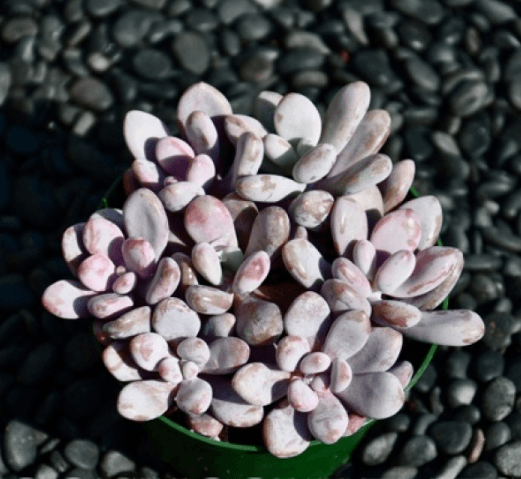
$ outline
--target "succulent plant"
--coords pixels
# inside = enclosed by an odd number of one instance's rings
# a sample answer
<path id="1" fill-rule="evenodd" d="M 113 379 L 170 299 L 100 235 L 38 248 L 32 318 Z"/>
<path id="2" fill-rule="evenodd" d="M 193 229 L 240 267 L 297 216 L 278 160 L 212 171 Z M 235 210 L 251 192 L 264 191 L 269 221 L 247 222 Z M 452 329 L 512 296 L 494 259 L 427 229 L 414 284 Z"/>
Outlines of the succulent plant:
<path id="1" fill-rule="evenodd" d="M 76 280 L 60 280 L 47 288 L 41 301 L 51 313 L 70 320 L 93 315 L 96 338 L 105 346 L 102 356 L 108 371 L 125 384 L 117 400 L 120 414 L 135 421 L 151 420 L 176 408 L 186 415 L 189 428 L 219 440 L 224 426 L 245 428 L 262 423 L 265 446 L 277 457 L 291 457 L 304 451 L 313 437 L 329 444 L 355 432 L 368 417 L 383 418 L 398 412 L 404 401 L 403 389 L 413 374 L 411 363 L 399 360 L 404 335 L 419 341 L 458 346 L 473 343 L 485 333 L 482 319 L 471 311 L 432 311 L 452 290 L 463 268 L 463 254 L 454 248 L 435 246 L 443 218 L 440 203 L 433 195 L 404 202 L 414 179 L 413 160 L 393 161 L 378 151 L 390 132 L 390 116 L 383 110 L 368 111 L 369 87 L 360 81 L 339 89 L 322 119 L 314 105 L 303 95 L 261 92 L 254 107 L 257 118 L 233 114 L 228 100 L 214 88 L 201 82 L 192 86 L 180 98 L 177 114 L 181 135 L 174 138 L 160 120 L 146 112 L 130 111 L 124 120 L 124 137 L 135 160 L 122 179 L 127 198 L 122 209 L 107 208 L 94 213 L 86 222 L 66 229 L 62 242 L 63 255 Z"/>

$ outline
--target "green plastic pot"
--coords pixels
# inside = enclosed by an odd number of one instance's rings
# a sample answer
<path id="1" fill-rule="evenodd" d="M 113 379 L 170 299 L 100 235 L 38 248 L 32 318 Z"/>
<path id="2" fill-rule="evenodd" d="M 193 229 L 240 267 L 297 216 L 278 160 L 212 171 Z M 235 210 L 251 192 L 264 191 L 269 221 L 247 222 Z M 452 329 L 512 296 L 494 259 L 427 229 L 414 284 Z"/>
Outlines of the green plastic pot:
<path id="1" fill-rule="evenodd" d="M 264 447 L 238 444 L 213 440 L 193 432 L 164 416 L 142 424 L 159 457 L 176 471 L 189 479 L 216 477 L 221 479 L 272 478 L 323 478 L 328 477 L 349 460 L 358 445 L 376 421 L 369 418 L 362 427 L 352 436 L 346 437 L 331 445 L 327 445 L 317 440 L 311 442 L 306 451 L 296 457 L 281 459 L 274 456 Z M 420 355 L 415 351 L 409 359 L 415 367 L 416 373 L 404 390 L 408 391 L 414 386 L 432 360 L 437 349 L 437 345 L 432 345 Z M 100 207 L 108 207 L 108 198 L 114 204 L 122 204 L 124 197 L 121 186 L 121 178 L 115 181 L 102 200 Z M 448 309 L 448 298 L 442 303 L 442 309 Z M 412 196 L 417 197 L 418 193 L 411 187 Z"/>

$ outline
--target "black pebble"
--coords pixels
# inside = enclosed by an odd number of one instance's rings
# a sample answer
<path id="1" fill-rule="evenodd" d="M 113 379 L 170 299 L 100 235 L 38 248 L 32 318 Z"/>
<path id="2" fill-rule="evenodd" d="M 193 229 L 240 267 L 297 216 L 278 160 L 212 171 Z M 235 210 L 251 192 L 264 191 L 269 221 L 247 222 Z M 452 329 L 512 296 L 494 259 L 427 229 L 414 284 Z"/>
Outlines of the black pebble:
<path id="1" fill-rule="evenodd" d="M 428 432 L 434 439 L 439 449 L 447 454 L 454 455 L 458 454 L 464 451 L 469 444 L 472 436 L 472 427 L 467 422 L 451 421 L 441 421 L 431 425 Z"/>
<path id="2" fill-rule="evenodd" d="M 5 428 L 3 446 L 4 444 L 4 453 L 6 462 L 10 468 L 16 472 L 20 471 L 34 462 L 37 456 L 37 449 L 35 431 L 31 426 L 23 422 L 14 419 L 9 421 Z"/>
<path id="3" fill-rule="evenodd" d="M 509 379 L 505 377 L 498 377 L 488 383 L 483 392 L 481 399 L 481 407 L 484 418 L 493 422 L 500 421 L 509 415 L 512 411 L 515 399 L 516 391 L 514 383 Z"/>
<path id="4" fill-rule="evenodd" d="M 489 350 L 478 355 L 472 362 L 472 368 L 473 376 L 480 382 L 485 383 L 493 379 L 502 375 L 504 370 L 505 364 L 504 356 L 499 351 Z M 520 381 L 521 379 L 521 373 L 520 375 Z M 521 361 L 520 366 L 521 368 Z"/>

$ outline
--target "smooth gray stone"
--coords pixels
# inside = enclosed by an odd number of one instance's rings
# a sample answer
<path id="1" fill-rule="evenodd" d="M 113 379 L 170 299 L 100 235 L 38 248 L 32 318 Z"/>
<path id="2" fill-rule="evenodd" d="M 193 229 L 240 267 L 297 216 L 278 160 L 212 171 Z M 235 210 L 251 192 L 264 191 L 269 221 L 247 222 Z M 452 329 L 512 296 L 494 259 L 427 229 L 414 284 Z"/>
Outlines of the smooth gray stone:
<path id="1" fill-rule="evenodd" d="M 476 0 L 474 3 L 475 8 L 481 11 L 492 24 L 501 24 L 516 19 L 518 16 L 514 8 L 510 5 L 508 3 L 497 0 Z"/>
<path id="2" fill-rule="evenodd" d="M 113 95 L 107 85 L 96 78 L 92 77 L 86 77 L 78 80 L 72 85 L 69 91 L 72 99 L 81 106 L 96 111 L 102 111 L 106 110 L 112 106 L 114 101 Z"/>
<path id="3" fill-rule="evenodd" d="M 183 69 L 194 74 L 199 75 L 203 74 L 208 68 L 210 63 L 210 50 L 204 37 L 200 33 L 189 31 L 185 31 L 176 36 L 176 37 L 172 44 L 172 50 L 175 57 Z"/>
<path id="4" fill-rule="evenodd" d="M 397 92 L 403 87 L 403 82 L 396 74 L 390 64 L 390 61 L 386 51 L 382 49 L 373 49 L 360 52 L 353 56 L 352 62 L 354 70 L 372 85 L 381 88 L 384 92 L 389 94 Z"/>
<path id="5" fill-rule="evenodd" d="M 508 416 L 513 410 L 516 393 L 515 385 L 511 380 L 505 377 L 498 377 L 487 384 L 481 398 L 481 409 L 484 417 L 491 422 L 500 421 Z"/>
<path id="6" fill-rule="evenodd" d="M 144 9 L 136 9 L 134 10 L 129 10 L 119 16 L 114 25 L 112 30 L 112 34 L 115 40 L 121 47 L 126 48 L 133 47 L 140 43 L 143 38 L 147 35 L 153 23 L 164 18 L 156 12 L 151 12 Z"/>
<path id="7" fill-rule="evenodd" d="M 20 471 L 32 464 L 36 460 L 37 454 L 36 434 L 34 429 L 24 422 L 12 418 L 5 427 L 3 440 L 4 450 L 4 454 L 6 462 L 10 468 L 16 472 Z"/>
<path id="8" fill-rule="evenodd" d="M 28 385 L 38 383 L 47 377 L 58 358 L 58 351 L 56 347 L 53 343 L 42 343 L 34 349 L 27 357 L 18 370 L 17 379 L 21 384 Z"/>
<path id="9" fill-rule="evenodd" d="M 99 455 L 99 449 L 97 444 L 90 440 L 84 439 L 75 439 L 66 444 L 64 450 L 64 454 L 67 460 L 73 465 L 82 469 L 94 469 L 98 463 Z"/>
<path id="10" fill-rule="evenodd" d="M 509 426 L 504 422 L 495 422 L 490 425 L 485 431 L 485 442 L 484 451 L 490 451 L 496 449 L 510 441 L 512 435 Z"/>
<path id="11" fill-rule="evenodd" d="M 424 61 L 419 57 L 412 57 L 407 60 L 404 63 L 405 68 L 409 76 L 414 83 L 425 90 L 434 91 L 438 90 L 440 86 L 440 77 L 434 68 L 428 63 Z"/>
<path id="12" fill-rule="evenodd" d="M 256 13 L 246 13 L 239 18 L 235 26 L 237 32 L 243 41 L 250 42 L 262 40 L 271 32 L 272 26 L 268 19 L 264 15 Z"/>
<path id="13" fill-rule="evenodd" d="M 362 462 L 368 466 L 375 466 L 384 463 L 388 458 L 392 451 L 398 437 L 398 433 L 394 432 L 388 432 L 376 437 L 376 438 L 367 443 L 362 452 Z"/>
<path id="14" fill-rule="evenodd" d="M 125 455 L 120 452 L 116 450 L 111 449 L 106 452 L 101 459 L 99 467 L 102 472 L 107 478 L 111 478 L 119 474 L 126 472 L 130 472 L 134 470 L 136 465 L 134 461 Z"/>
<path id="15" fill-rule="evenodd" d="M 132 57 L 132 62 L 135 72 L 145 79 L 150 80 L 162 80 L 170 77 L 172 73 L 172 64 L 169 55 L 159 50 L 153 49 L 141 49 Z"/>
<path id="16" fill-rule="evenodd" d="M 398 460 L 401 465 L 405 465 L 417 467 L 421 467 L 436 458 L 437 454 L 437 450 L 436 445 L 433 439 L 427 436 L 414 436 L 407 440 L 407 441 L 402 448 Z"/>
<path id="17" fill-rule="evenodd" d="M 391 0 L 391 6 L 403 13 L 423 22 L 429 25 L 438 24 L 444 16 L 445 12 L 441 4 L 435 0 L 428 1 L 418 0 Z"/>
<path id="18" fill-rule="evenodd" d="M 460 116 L 465 117 L 469 116 L 477 112 L 484 107 L 488 89 L 486 83 L 478 80 L 474 81 L 466 81 L 462 83 L 453 91 L 449 97 L 449 104 L 453 113 Z"/>
<path id="19" fill-rule="evenodd" d="M 301 48 L 295 48 L 283 53 L 279 58 L 277 62 L 277 71 L 282 75 L 289 75 L 302 70 L 320 70 L 325 60 L 325 55 L 319 51 L 312 48 L 303 47 Z"/>
<path id="20" fill-rule="evenodd" d="M 511 477 L 517 477 L 521 476 L 521 462 L 518 460 L 521 456 L 521 441 L 518 441 L 502 446 L 496 453 L 494 457 L 494 465 L 504 474 Z"/>
<path id="21" fill-rule="evenodd" d="M 469 444 L 472 436 L 472 428 L 469 423 L 458 421 L 441 421 L 433 424 L 429 427 L 429 435 L 433 437 L 439 449 L 445 453 L 451 455 L 461 454 Z"/>
<path id="22" fill-rule="evenodd" d="M 95 17 L 104 17 L 109 15 L 116 11 L 121 5 L 121 0 L 87 0 L 84 5 L 88 13 Z"/>

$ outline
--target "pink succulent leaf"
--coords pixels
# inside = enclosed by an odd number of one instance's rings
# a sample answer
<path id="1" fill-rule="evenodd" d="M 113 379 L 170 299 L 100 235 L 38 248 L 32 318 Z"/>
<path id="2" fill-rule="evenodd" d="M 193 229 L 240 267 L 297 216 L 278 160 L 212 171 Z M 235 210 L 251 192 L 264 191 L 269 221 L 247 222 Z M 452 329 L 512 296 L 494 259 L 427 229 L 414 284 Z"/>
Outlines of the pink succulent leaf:
<path id="1" fill-rule="evenodd" d="M 211 118 L 205 113 L 201 111 L 193 111 L 188 117 L 185 124 L 185 133 L 196 154 L 203 154 L 207 155 L 214 160 L 215 163 L 219 163 L 219 139 L 217 130 Z"/>
<path id="2" fill-rule="evenodd" d="M 366 189 L 376 185 L 384 180 L 390 175 L 393 165 L 391 160 L 388 156 L 379 153 L 367 156 L 349 167 L 342 173 L 332 178 L 327 178 L 319 182 L 318 186 L 323 189 L 328 191 L 335 195 L 350 195 L 362 192 Z"/>
<path id="3" fill-rule="evenodd" d="M 319 399 L 317 407 L 310 412 L 308 416 L 308 424 L 311 434 L 317 439 L 326 444 L 334 444 L 342 437 L 348 425 L 348 415 L 342 403 L 330 391 L 326 391 L 318 395 Z"/>
<path id="4" fill-rule="evenodd" d="M 195 111 L 200 111 L 206 113 L 210 118 L 221 117 L 232 114 L 232 107 L 224 95 L 214 87 L 204 82 L 198 82 L 189 87 L 182 95 L 179 100 L 177 108 L 177 119 L 184 130 L 187 120 L 190 114 Z"/>
<path id="5" fill-rule="evenodd" d="M 465 310 L 440 310 L 442 311 L 423 312 L 421 321 L 417 324 L 409 328 L 402 328 L 394 327 L 396 329 L 414 340 L 448 346 L 464 346 L 472 344 L 476 342 L 483 337 L 485 330 L 484 322 L 479 315 L 471 311 Z"/>
<path id="6" fill-rule="evenodd" d="M 353 310 L 358 310 L 363 311 L 368 317 L 371 313 L 371 308 L 370 304 L 366 298 L 360 296 L 358 292 L 346 283 L 340 280 L 334 279 L 329 279 L 324 282 L 321 288 L 320 293 L 327 302 L 332 312 L 337 314 Z"/>
<path id="7" fill-rule="evenodd" d="M 116 279 L 112 285 L 113 292 L 121 295 L 125 295 L 129 293 L 134 290 L 137 285 L 137 275 L 133 272 L 126 272 L 121 275 Z"/>
<path id="8" fill-rule="evenodd" d="M 134 158 L 145 158 L 151 161 L 155 161 L 155 150 L 156 144 L 160 139 L 170 135 L 167 127 L 156 117 L 148 113 L 141 111 L 133 110 L 126 114 L 123 125 L 123 134 L 127 145 Z"/>
<path id="9" fill-rule="evenodd" d="M 360 240 L 365 240 L 368 236 L 368 225 L 366 213 L 360 204 L 354 200 L 348 197 L 339 197 L 336 200 L 331 212 L 330 220 L 331 226 L 331 231 L 336 251 L 339 256 L 350 256 L 355 243 Z"/>
<path id="10" fill-rule="evenodd" d="M 303 239 L 308 240 L 309 238 L 308 230 L 304 227 L 300 225 L 295 229 L 295 231 L 293 237 L 293 239 Z"/>
<path id="11" fill-rule="evenodd" d="M 303 239 L 295 239 L 287 242 L 282 249 L 282 257 L 287 270 L 295 279 L 307 289 L 318 290 L 325 280 L 331 278 L 331 266 L 325 259 L 320 252 L 310 241 Z"/>
<path id="12" fill-rule="evenodd" d="M 165 176 L 164 172 L 156 163 L 142 158 L 138 158 L 133 161 L 132 168 L 135 178 L 141 186 L 151 189 L 154 193 L 158 193 L 162 189 Z"/>
<path id="13" fill-rule="evenodd" d="M 408 328 L 416 325 L 421 320 L 422 312 L 414 306 L 397 300 L 382 300 L 372 302 L 372 311 L 371 320 L 380 325 L 381 326 L 386 326 Z"/>
<path id="14" fill-rule="evenodd" d="M 267 131 L 271 132 L 275 131 L 275 127 L 273 121 L 277 105 L 279 104 L 283 97 L 280 93 L 269 91 L 261 91 L 257 96 L 254 103 L 253 108 L 254 115 L 266 129 Z"/>
<path id="15" fill-rule="evenodd" d="M 400 206 L 400 209 L 412 209 L 419 216 L 421 223 L 421 228 L 422 234 L 418 247 L 421 251 L 436 244 L 442 225 L 442 208 L 438 199 L 434 196 L 428 195 L 408 201 Z"/>
<path id="16" fill-rule="evenodd" d="M 362 349 L 368 340 L 371 329 L 369 318 L 363 311 L 350 311 L 339 316 L 333 323 L 329 331 L 324 344 L 323 351 L 333 360 L 337 358 L 342 359 L 348 359 Z"/>
<path id="17" fill-rule="evenodd" d="M 206 242 L 202 242 L 195 245 L 192 251 L 192 263 L 199 274 L 210 283 L 213 285 L 218 285 L 222 282 L 223 274 L 219 255 L 213 246 Z"/>
<path id="18" fill-rule="evenodd" d="M 331 391 L 334 393 L 338 393 L 345 390 L 350 384 L 352 380 L 353 376 L 353 372 L 348 362 L 343 359 L 337 358 L 332 362 L 331 371 Z"/>
<path id="19" fill-rule="evenodd" d="M 413 376 L 414 371 L 413 366 L 409 361 L 399 361 L 387 371 L 397 377 L 404 388 L 409 384 Z"/>
<path id="20" fill-rule="evenodd" d="M 88 257 L 89 253 L 83 245 L 83 231 L 86 223 L 81 223 L 68 227 L 63 234 L 61 242 L 61 249 L 63 257 L 69 269 L 74 276 L 77 276 L 77 271 L 80 264 Z"/>
<path id="21" fill-rule="evenodd" d="M 186 291 L 185 299 L 188 305 L 195 311 L 202 314 L 213 315 L 221 314 L 227 312 L 232 306 L 234 297 L 233 294 L 213 287 L 200 285 L 192 285 Z"/>
<path id="22" fill-rule="evenodd" d="M 319 190 L 312 190 L 302 193 L 293 200 L 289 207 L 289 213 L 291 217 L 298 225 L 311 229 L 316 229 L 323 225 L 332 210 L 334 203 L 334 198 L 330 193 Z"/>
<path id="23" fill-rule="evenodd" d="M 235 306 L 236 324 L 236 329 L 237 335 L 251 346 L 264 346 L 274 342 L 283 333 L 283 327 L 282 314 L 278 305 L 270 301 L 266 301 L 251 295 L 238 299 Z"/>
<path id="24" fill-rule="evenodd" d="M 310 352 L 310 346 L 306 339 L 298 336 L 286 336 L 277 343 L 276 355 L 277 364 L 281 370 L 289 372 L 295 371 L 299 362 L 306 354 Z"/>
<path id="25" fill-rule="evenodd" d="M 194 158 L 195 154 L 190 145 L 181 139 L 169 136 L 160 140 L 157 144 L 155 150 L 157 161 L 166 174 L 171 175 L 178 181 L 182 181 L 186 180 L 187 172 Z"/>
<path id="26" fill-rule="evenodd" d="M 128 343 L 125 341 L 114 341 L 105 348 L 102 353 L 102 361 L 107 369 L 117 380 L 126 382 L 129 381 L 134 381 L 146 378 L 147 372 L 139 367 L 132 358 L 130 353 Z"/>
<path id="27" fill-rule="evenodd" d="M 130 238 L 144 238 L 151 244 L 154 250 L 156 260 L 159 259 L 168 242 L 169 229 L 168 218 L 164 208 L 160 200 L 153 192 L 146 188 L 140 188 L 130 195 L 126 200 L 123 207 L 123 212 L 126 230 Z"/>
<path id="28" fill-rule="evenodd" d="M 200 186 L 204 189 L 208 189 L 214 181 L 216 174 L 216 169 L 215 164 L 209 156 L 205 154 L 198 154 L 191 162 L 186 173 L 186 180 Z"/>
<path id="29" fill-rule="evenodd" d="M 337 153 L 333 145 L 322 143 L 314 147 L 297 161 L 293 168 L 292 173 L 293 177 L 297 182 L 307 184 L 315 182 L 320 180 L 328 174 L 336 160 Z"/>
<path id="30" fill-rule="evenodd" d="M 403 387 L 397 377 L 388 372 L 373 373 L 354 375 L 351 384 L 343 391 L 336 394 L 348 407 L 354 409 L 358 414 L 378 419 L 383 419 L 391 416 L 397 413 L 403 405 L 405 399 Z"/>
<path id="31" fill-rule="evenodd" d="M 363 239 L 355 242 L 352 252 L 353 262 L 370 281 L 374 276 L 376 269 L 376 262 L 377 256 L 375 247 L 368 239 Z"/>
<path id="32" fill-rule="evenodd" d="M 284 317 L 284 326 L 288 335 L 299 336 L 305 338 L 312 350 L 321 345 L 323 341 L 331 323 L 330 309 L 327 303 L 322 296 L 312 291 L 309 291 L 302 294 L 295 299 L 288 309 Z"/>
<path id="33" fill-rule="evenodd" d="M 337 152 L 341 152 L 353 135 L 368 109 L 370 100 L 370 91 L 369 86 L 364 82 L 358 81 L 349 84 L 339 90 L 330 102 L 324 118 L 324 123 L 320 139 L 320 143 L 328 143 L 332 145 Z"/>
<path id="34" fill-rule="evenodd" d="M 161 360 L 169 356 L 169 349 L 168 344 L 162 336 L 156 333 L 150 332 L 146 332 L 138 335 L 132 338 L 129 343 L 130 351 L 132 357 L 138 366 L 148 371 L 156 371 Z"/>
<path id="35" fill-rule="evenodd" d="M 83 229 L 83 244 L 90 254 L 100 253 L 109 257 L 116 266 L 123 264 L 121 249 L 124 239 L 123 232 L 112 222 L 101 217 L 91 217 Z"/>
<path id="36" fill-rule="evenodd" d="M 258 209 L 255 203 L 250 201 L 244 200 L 234 192 L 225 196 L 222 201 L 230 213 L 232 217 L 240 246 L 242 250 L 246 250 L 254 222 L 258 214 Z"/>
<path id="37" fill-rule="evenodd" d="M 288 141 L 293 144 L 303 139 L 305 139 L 315 146 L 320 136 L 322 125 L 320 114 L 313 103 L 306 96 L 296 93 L 289 93 L 283 97 L 276 107 L 273 119 L 276 133 Z"/>
<path id="38" fill-rule="evenodd" d="M 270 453 L 279 458 L 286 458 L 298 456 L 307 449 L 312 439 L 307 422 L 308 414 L 296 411 L 286 400 L 269 412 L 263 423 L 263 436 L 266 447 Z"/>
<path id="39" fill-rule="evenodd" d="M 247 363 L 250 356 L 250 348 L 246 342 L 238 338 L 232 337 L 227 337 L 223 338 L 219 338 L 211 342 L 209 346 L 209 357 L 202 368 L 202 372 L 206 374 L 217 375 L 221 375 L 234 373 L 242 366 Z"/>
<path id="40" fill-rule="evenodd" d="M 242 263 L 235 275 L 232 287 L 233 291 L 239 293 L 249 293 L 254 291 L 261 285 L 268 275 L 270 270 L 271 264 L 268 254 L 264 251 L 258 251 L 247 257 Z"/>
<path id="41" fill-rule="evenodd" d="M 349 364 L 354 374 L 359 374 L 386 371 L 394 365 L 401 351 L 403 343 L 403 338 L 402 334 L 389 327 L 374 327 L 370 333 L 367 341 L 362 349 L 357 353 L 349 358 Z"/>
<path id="42" fill-rule="evenodd" d="M 168 341 L 179 341 L 188 337 L 196 337 L 200 329 L 201 323 L 198 314 L 189 307 L 185 302 L 180 299 L 171 297 L 163 300 L 155 307 L 151 321 L 152 329 L 161 335 Z"/>
<path id="43" fill-rule="evenodd" d="M 173 402 L 173 397 L 177 388 L 177 386 L 167 382 L 155 380 L 148 380 L 146 381 L 136 381 L 126 385 L 120 392 L 118 397 L 117 406 L 118 412 L 124 417 L 131 420 L 140 422 L 152 420 L 160 416 L 165 413 Z"/>
<path id="44" fill-rule="evenodd" d="M 203 436 L 218 440 L 224 426 L 222 423 L 210 415 L 206 413 L 199 416 L 188 416 L 187 420 L 189 429 Z"/>
<path id="45" fill-rule="evenodd" d="M 123 314 L 130 310 L 135 305 L 132 297 L 125 295 L 120 295 L 113 293 L 105 293 L 94 296 L 88 300 L 87 307 L 91 315 L 99 319 L 112 319 L 117 315 Z"/>
<path id="46" fill-rule="evenodd" d="M 179 285 L 181 274 L 179 266 L 172 258 L 165 257 L 160 260 L 153 277 L 151 279 L 147 285 L 145 297 L 147 304 L 154 305 L 163 300 L 173 295 Z"/>
<path id="47" fill-rule="evenodd" d="M 321 373 L 314 376 L 309 384 L 312 390 L 318 393 L 323 393 L 328 390 L 331 386 L 331 374 L 327 373 Z"/>
<path id="48" fill-rule="evenodd" d="M 181 360 L 180 363 L 182 373 L 184 380 L 188 381 L 195 378 L 199 374 L 200 370 L 199 366 L 194 362 L 192 361 Z"/>
<path id="49" fill-rule="evenodd" d="M 302 379 L 295 379 L 289 385 L 287 394 L 289 403 L 297 411 L 306 413 L 311 411 L 317 407 L 319 401 L 318 396 Z"/>
<path id="50" fill-rule="evenodd" d="M 334 178 L 342 173 L 348 168 L 369 155 L 373 155 L 379 151 L 390 133 L 391 122 L 391 118 L 388 112 L 384 110 L 373 110 L 366 112 L 351 138 L 343 149 L 339 152 L 336 163 L 328 175 L 328 178 Z"/>
<path id="51" fill-rule="evenodd" d="M 172 356 L 168 356 L 159 362 L 157 370 L 162 379 L 173 384 L 179 384 L 183 379 L 183 375 L 180 367 L 180 363 L 178 359 Z"/>
<path id="52" fill-rule="evenodd" d="M 415 165 L 414 161 L 410 159 L 405 159 L 394 164 L 391 174 L 381 183 L 377 186 L 379 187 L 383 197 L 385 213 L 390 211 L 401 203 L 406 197 L 413 183 L 415 172 Z M 422 233 L 424 229 L 423 221 L 422 224 Z"/>
<path id="53" fill-rule="evenodd" d="M 126 268 L 131 271 L 135 272 L 141 279 L 146 279 L 152 276 L 156 267 L 156 258 L 154 250 L 151 244 L 145 238 L 129 238 L 123 241 L 121 249 Z"/>
<path id="54" fill-rule="evenodd" d="M 205 192 L 201 186 L 189 181 L 180 181 L 166 186 L 157 194 L 162 203 L 166 211 L 174 213 L 183 211 L 190 202 L 197 196 L 204 196 Z"/>
<path id="55" fill-rule="evenodd" d="M 409 278 L 417 265 L 417 258 L 411 250 L 400 250 L 389 256 L 377 270 L 374 280 L 374 284 L 376 289 L 387 295 L 393 295 L 393 292 L 399 289 Z"/>
<path id="56" fill-rule="evenodd" d="M 201 331 L 201 334 L 206 340 L 211 341 L 220 337 L 228 337 L 233 335 L 235 331 L 236 317 L 231 313 L 227 312 L 219 315 L 210 316 L 205 322 Z"/>
<path id="57" fill-rule="evenodd" d="M 143 333 L 147 333 L 151 331 L 151 326 L 150 322 L 151 318 L 151 308 L 148 306 L 144 306 L 134 309 L 133 309 L 114 320 L 104 323 L 103 327 L 103 331 L 109 335 L 113 339 L 120 339 L 129 338 Z"/>
<path id="58" fill-rule="evenodd" d="M 179 267 L 181 272 L 181 276 L 180 285 L 183 292 L 190 286 L 198 284 L 198 281 L 195 269 L 191 260 L 190 256 L 187 255 L 181 252 L 177 252 L 172 255 L 172 259 L 177 263 Z"/>
<path id="59" fill-rule="evenodd" d="M 188 233 L 196 243 L 206 242 L 211 243 L 218 241 L 224 245 L 228 245 L 237 246 L 237 239 L 232 217 L 224 204 L 218 199 L 212 196 L 198 196 L 193 199 L 187 207 L 184 214 L 184 225 Z"/>
<path id="60" fill-rule="evenodd" d="M 346 258 L 338 257 L 333 261 L 332 268 L 332 272 L 333 278 L 343 281 L 353 289 L 362 297 L 367 297 L 371 295 L 372 291 L 371 285 L 364 274 L 362 272 L 353 262 Z"/>
<path id="61" fill-rule="evenodd" d="M 263 139 L 265 154 L 275 167 L 275 171 L 272 173 L 282 173 L 288 176 L 292 174 L 293 167 L 299 159 L 298 155 L 291 144 L 285 139 L 280 136 L 270 133 Z"/>
<path id="62" fill-rule="evenodd" d="M 368 417 L 360 415 L 353 411 L 349 411 L 348 414 L 349 418 L 348 427 L 344 433 L 344 437 L 350 436 L 356 433 L 365 423 Z"/>
<path id="63" fill-rule="evenodd" d="M 104 208 L 98 210 L 91 215 L 89 219 L 96 218 L 103 218 L 113 223 L 125 234 L 126 232 L 124 225 L 123 211 L 121 209 L 113 208 Z"/>
<path id="64" fill-rule="evenodd" d="M 371 186 L 355 194 L 348 195 L 349 198 L 359 203 L 362 208 L 365 212 L 368 220 L 369 230 L 370 232 L 376 223 L 384 216 L 384 210 L 383 199 L 378 186 Z"/>
<path id="65" fill-rule="evenodd" d="M 279 369 L 276 367 L 268 366 L 262 363 L 257 362 L 244 365 L 234 375 L 232 381 L 232 387 L 244 400 L 254 405 L 261 406 L 266 406 L 280 399 L 286 395 L 290 380 L 290 373 Z"/>
<path id="66" fill-rule="evenodd" d="M 218 420 L 224 424 L 229 426 L 241 428 L 250 427 L 260 423 L 264 416 L 264 408 L 261 406 L 255 406 L 243 400 L 233 389 L 229 378 L 221 376 L 209 376 L 208 380 L 213 389 L 213 397 L 211 405 L 211 413 Z"/>
<path id="67" fill-rule="evenodd" d="M 86 288 L 81 282 L 74 280 L 59 280 L 46 288 L 42 296 L 42 304 L 47 311 L 56 316 L 66 319 L 75 319 L 87 317 L 91 314 L 88 309 L 88 300 L 98 293 Z"/>
<path id="68" fill-rule="evenodd" d="M 461 251 L 455 248 L 438 246 L 432 246 L 419 252 L 416 256 L 416 265 L 410 277 L 397 288 L 393 291 L 392 296 L 399 298 L 417 296 L 427 293 L 437 287 L 450 276 L 452 270 L 460 264 L 463 259 L 463 255 Z"/>
<path id="69" fill-rule="evenodd" d="M 259 174 L 241 177 L 234 183 L 235 191 L 244 199 L 258 202 L 275 203 L 284 199 L 295 193 L 299 193 L 305 190 L 306 185 L 295 181 L 287 177 L 271 174 Z"/>
<path id="70" fill-rule="evenodd" d="M 231 190 L 233 188 L 238 178 L 257 174 L 264 158 L 264 145 L 261 139 L 253 133 L 249 132 L 245 132 L 237 141 L 235 155 L 232 166 L 227 176 L 226 180 Z"/>
<path id="71" fill-rule="evenodd" d="M 303 374 L 308 375 L 313 375 L 318 374 L 324 372 L 328 370 L 331 364 L 331 358 L 326 354 L 322 352 L 311 352 L 303 357 L 299 365 L 299 369 Z"/>
<path id="72" fill-rule="evenodd" d="M 262 124 L 256 119 L 247 115 L 235 114 L 233 115 L 229 115 L 224 118 L 224 126 L 226 134 L 231 143 L 236 147 L 239 139 L 244 133 L 250 132 L 256 135 L 259 139 L 263 139 L 268 133 Z"/>
<path id="73" fill-rule="evenodd" d="M 284 209 L 278 206 L 271 206 L 264 209 L 258 214 L 253 223 L 249 240 L 245 253 L 246 257 L 255 252 L 260 250 L 264 251 L 272 258 L 279 253 L 283 245 L 288 241 L 290 232 L 290 221 L 288 215 Z M 265 233 L 269 230 L 269 234 Z"/>
<path id="74" fill-rule="evenodd" d="M 213 393 L 211 385 L 206 381 L 195 376 L 193 379 L 187 380 L 183 380 L 180 385 L 175 399 L 179 409 L 187 414 L 200 415 L 206 412 L 210 406 L 212 399 Z"/>

